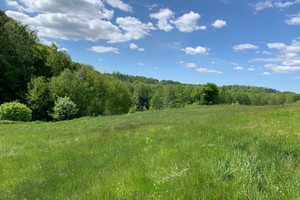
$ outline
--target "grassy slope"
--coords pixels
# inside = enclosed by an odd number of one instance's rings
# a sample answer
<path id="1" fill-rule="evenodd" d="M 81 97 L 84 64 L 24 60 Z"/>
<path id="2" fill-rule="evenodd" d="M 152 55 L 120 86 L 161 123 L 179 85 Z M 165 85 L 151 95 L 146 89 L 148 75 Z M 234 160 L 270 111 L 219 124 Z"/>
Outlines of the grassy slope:
<path id="1" fill-rule="evenodd" d="M 61 122 L 0 124 L 0 199 L 151 199 L 155 198 L 168 199 L 300 199 L 300 106 L 255 107 L 239 106 L 210 106 L 208 107 L 190 107 L 182 109 L 137 113 L 131 115 L 85 118 Z"/>

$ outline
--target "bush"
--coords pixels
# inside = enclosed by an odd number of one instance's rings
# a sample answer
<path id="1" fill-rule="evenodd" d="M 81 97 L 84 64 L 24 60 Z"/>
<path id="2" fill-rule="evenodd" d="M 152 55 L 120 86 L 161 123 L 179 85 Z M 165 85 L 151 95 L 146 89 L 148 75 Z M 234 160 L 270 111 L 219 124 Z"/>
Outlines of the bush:
<path id="1" fill-rule="evenodd" d="M 135 113 L 136 113 L 137 109 L 137 106 L 135 105 L 131 107 L 130 106 L 129 112 L 130 114 Z"/>
<path id="2" fill-rule="evenodd" d="M 58 97 L 57 101 L 55 103 L 54 109 L 53 118 L 57 120 L 67 120 L 75 118 L 76 114 L 77 114 L 78 110 L 76 107 L 76 105 L 70 98 L 70 97 L 65 96 L 67 97 L 61 98 L 63 97 Z"/>
<path id="3" fill-rule="evenodd" d="M 30 121 L 32 116 L 32 111 L 25 105 L 16 101 L 13 102 L 5 103 L 3 103 L 0 107 L 0 119 L 2 120 L 21 121 Z"/>

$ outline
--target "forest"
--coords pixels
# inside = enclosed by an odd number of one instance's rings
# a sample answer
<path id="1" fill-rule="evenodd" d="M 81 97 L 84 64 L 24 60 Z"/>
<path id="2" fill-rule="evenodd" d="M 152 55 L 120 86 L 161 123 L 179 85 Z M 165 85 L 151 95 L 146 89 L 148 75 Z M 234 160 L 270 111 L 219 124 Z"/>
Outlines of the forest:
<path id="1" fill-rule="evenodd" d="M 8 102 L 18 102 L 26 105 L 32 111 L 32 120 L 41 120 L 46 121 L 55 119 L 59 120 L 68 118 L 60 118 L 55 115 L 67 106 L 72 105 L 73 112 L 70 118 L 86 116 L 111 115 L 122 114 L 138 111 L 167 109 L 185 107 L 193 104 L 202 105 L 225 104 L 258 105 L 277 105 L 296 102 L 300 99 L 300 95 L 292 92 L 280 92 L 273 89 L 258 87 L 233 85 L 219 87 L 213 83 L 207 83 L 202 85 L 186 84 L 170 80 L 160 80 L 138 76 L 127 75 L 116 72 L 111 74 L 98 72 L 90 65 L 78 63 L 73 61 L 66 51 L 60 51 L 54 43 L 50 46 L 41 44 L 38 37 L 34 31 L 28 26 L 7 16 L 4 12 L 0 10 L 0 104 Z"/>

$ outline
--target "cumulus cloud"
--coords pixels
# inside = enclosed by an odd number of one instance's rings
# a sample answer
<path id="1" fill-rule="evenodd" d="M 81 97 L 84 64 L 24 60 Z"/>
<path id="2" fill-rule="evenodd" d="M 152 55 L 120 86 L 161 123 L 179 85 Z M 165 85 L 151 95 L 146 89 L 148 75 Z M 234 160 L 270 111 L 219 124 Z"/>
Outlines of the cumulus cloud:
<path id="1" fill-rule="evenodd" d="M 181 50 L 183 51 L 188 55 L 204 54 L 207 54 L 208 53 L 208 49 L 204 47 L 199 46 L 195 47 L 197 48 L 187 47 Z"/>
<path id="2" fill-rule="evenodd" d="M 105 53 L 112 52 L 118 54 L 119 54 L 119 52 L 118 48 L 111 47 L 99 46 L 92 46 L 89 50 L 99 53 Z"/>
<path id="3" fill-rule="evenodd" d="M 194 63 L 186 63 L 185 66 L 187 68 L 196 68 L 198 66 Z"/>
<path id="4" fill-rule="evenodd" d="M 238 51 L 250 49 L 258 49 L 258 46 L 253 45 L 248 43 L 244 43 L 246 44 L 242 44 L 236 45 L 232 47 L 234 51 Z"/>
<path id="5" fill-rule="evenodd" d="M 200 26 L 197 24 L 198 20 L 202 17 L 197 13 L 195 13 L 192 11 L 190 12 L 185 14 L 180 17 L 179 17 L 175 20 L 171 20 L 170 22 L 175 25 L 177 29 L 181 32 L 187 32 L 185 33 L 192 32 L 198 30 L 204 30 L 208 27 L 204 26 Z"/>
<path id="6" fill-rule="evenodd" d="M 234 67 L 235 70 L 243 70 L 243 67 L 239 66 Z"/>
<path id="7" fill-rule="evenodd" d="M 289 25 L 300 25 L 300 11 L 298 14 L 292 15 L 291 14 L 290 19 L 285 20 L 285 22 Z"/>
<path id="8" fill-rule="evenodd" d="M 267 45 L 269 49 L 277 51 L 274 55 L 275 55 L 275 57 L 263 58 L 258 58 L 251 60 L 252 62 L 256 61 L 263 62 L 269 62 L 264 67 L 270 69 L 276 73 L 285 73 L 283 74 L 299 72 L 300 70 L 300 41 L 296 40 L 293 40 L 291 44 L 289 45 L 280 42 L 274 43 L 268 43 Z"/>
<path id="9" fill-rule="evenodd" d="M 144 48 L 140 48 L 134 43 L 130 43 L 130 49 L 140 51 L 145 51 L 145 49 Z"/>
<path id="10" fill-rule="evenodd" d="M 24 11 L 30 13 L 60 13 L 70 15 L 75 15 L 91 17 L 95 17 L 102 18 L 111 19 L 115 11 L 105 8 L 105 4 L 100 0 L 67 0 L 69 1 L 54 0 L 48 1 L 50 0 L 21 0 L 17 1 L 11 0 L 6 0 L 7 4 L 8 5 L 15 8 L 20 11 Z"/>
<path id="11" fill-rule="evenodd" d="M 124 11 L 131 11 L 131 7 L 120 0 L 70 0 L 66 1 L 56 0 L 38 0 L 21 0 L 17 1 L 7 0 L 7 4 L 16 10 L 5 11 L 7 15 L 21 21 L 26 24 L 30 25 L 33 29 L 37 31 L 39 37 L 43 37 L 70 40 L 88 40 L 93 41 L 102 40 L 106 40 L 111 43 L 121 42 L 133 40 L 138 40 L 148 35 L 150 31 L 155 29 L 152 23 L 142 23 L 139 19 L 132 17 L 117 17 L 115 24 L 110 21 L 114 15 L 114 11 L 106 8 L 106 4 L 108 4 L 114 8 L 118 8 Z"/>
<path id="12" fill-rule="evenodd" d="M 226 21 L 222 20 L 218 20 L 220 19 L 216 20 L 213 24 L 212 22 L 212 26 L 215 28 L 219 28 L 218 29 L 225 27 L 223 26 L 226 26 L 227 22 L 226 24 Z"/>
<path id="13" fill-rule="evenodd" d="M 151 22 L 147 23 L 143 23 L 138 19 L 134 17 L 118 17 L 116 20 L 116 22 L 125 32 L 123 36 L 118 38 L 119 37 L 115 37 L 115 39 L 110 40 L 111 43 L 128 41 L 131 40 L 138 40 L 145 37 L 145 35 L 148 35 L 150 30 L 156 30 L 156 29 Z"/>
<path id="14" fill-rule="evenodd" d="M 256 69 L 255 68 L 251 66 L 252 67 L 250 67 L 246 70 L 251 71 L 255 71 Z"/>
<path id="15" fill-rule="evenodd" d="M 265 72 L 261 73 L 261 75 L 268 75 L 272 74 L 268 72 Z"/>
<path id="16" fill-rule="evenodd" d="M 223 72 L 211 69 L 203 68 L 199 68 L 195 69 L 195 70 L 201 73 L 211 73 L 222 74 Z"/>
<path id="17" fill-rule="evenodd" d="M 132 12 L 132 7 L 130 5 L 126 4 L 120 0 L 106 0 L 107 3 L 114 8 L 117 8 L 123 11 Z"/>
<path id="18" fill-rule="evenodd" d="M 163 30 L 167 32 L 171 31 L 173 28 L 173 27 L 169 22 L 169 20 L 173 18 L 175 13 L 169 9 L 167 8 L 165 9 L 160 9 L 160 11 L 156 13 L 152 13 L 150 14 L 150 18 L 153 18 L 158 20 L 158 21 L 157 25 L 158 29 Z"/>

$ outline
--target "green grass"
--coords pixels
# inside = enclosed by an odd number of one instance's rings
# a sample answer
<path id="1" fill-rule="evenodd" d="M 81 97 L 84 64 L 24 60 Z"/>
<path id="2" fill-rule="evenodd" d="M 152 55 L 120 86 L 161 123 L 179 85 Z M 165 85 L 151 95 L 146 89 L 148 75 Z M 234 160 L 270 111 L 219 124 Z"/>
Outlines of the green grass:
<path id="1" fill-rule="evenodd" d="M 203 106 L 169 110 L 137 113 L 129 115 L 82 118 L 69 121 L 53 122 L 9 123 L 8 121 L 0 122 L 0 199 L 127 199 L 264 199 L 300 199 L 300 106 L 270 106 L 262 107 L 240 106 Z"/>

